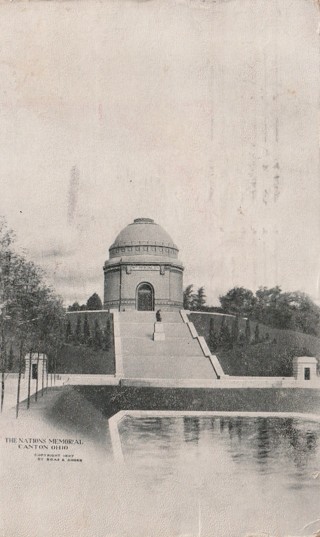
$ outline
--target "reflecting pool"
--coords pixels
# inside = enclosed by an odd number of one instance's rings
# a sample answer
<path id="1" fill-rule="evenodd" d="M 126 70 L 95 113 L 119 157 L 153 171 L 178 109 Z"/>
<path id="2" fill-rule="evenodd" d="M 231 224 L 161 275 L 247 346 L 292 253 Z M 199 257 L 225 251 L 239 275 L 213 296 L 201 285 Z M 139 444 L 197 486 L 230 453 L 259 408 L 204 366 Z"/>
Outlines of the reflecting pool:
<path id="1" fill-rule="evenodd" d="M 65 462 L 64 457 L 49 463 L 38 456 L 37 451 L 20 449 L 14 444 L 0 441 L 0 478 L 3 495 L 0 520 L 0 536 L 24 537 L 28 532 L 34 537 L 55 537 L 59 535 L 84 537 L 242 537 L 254 535 L 279 537 L 288 536 L 312 536 L 320 527 L 320 423 L 295 418 L 218 416 L 213 414 L 168 416 L 147 413 L 140 417 L 133 413 L 125 414 L 116 427 L 125 463 L 115 462 L 108 420 L 101 414 L 100 418 L 94 417 L 98 433 L 95 438 L 85 435 L 85 428 L 93 415 L 86 410 L 82 432 L 76 434 L 68 429 L 53 428 L 51 423 L 42 420 L 39 413 L 26 413 L 23 420 L 8 419 L 4 427 L 9 437 L 28 438 L 31 430 L 34 438 L 80 438 L 83 444 L 70 446 L 68 453 L 79 462 Z M 19 517 L 11 506 L 19 506 Z"/>
<path id="2" fill-rule="evenodd" d="M 171 536 L 175 535 L 228 536 L 243 536 L 247 534 L 264 533 L 275 536 L 290 535 L 310 535 L 320 527 L 314 521 L 320 518 L 320 441 L 320 423 L 290 418 L 264 417 L 207 417 L 203 416 L 163 417 L 135 417 L 125 416 L 118 424 L 125 464 L 125 469 L 122 478 L 126 484 L 126 491 L 134 489 L 129 508 L 132 520 L 131 535 Z"/>

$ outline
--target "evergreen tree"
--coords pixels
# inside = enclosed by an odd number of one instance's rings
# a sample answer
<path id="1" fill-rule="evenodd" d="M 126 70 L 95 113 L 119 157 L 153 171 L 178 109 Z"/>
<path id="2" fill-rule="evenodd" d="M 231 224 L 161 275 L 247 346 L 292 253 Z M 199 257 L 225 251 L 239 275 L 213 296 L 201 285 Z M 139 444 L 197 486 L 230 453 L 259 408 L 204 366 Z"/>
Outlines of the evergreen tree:
<path id="1" fill-rule="evenodd" d="M 204 308 L 206 301 L 205 289 L 202 285 L 202 287 L 198 288 L 197 292 L 193 295 L 193 299 L 192 308 L 193 310 L 200 311 Z"/>
<path id="2" fill-rule="evenodd" d="M 74 302 L 73 304 L 68 306 L 68 310 L 66 311 L 80 311 L 80 304 L 78 302 Z"/>
<path id="3" fill-rule="evenodd" d="M 239 335 L 239 317 L 237 314 L 234 318 L 232 328 L 232 342 L 234 346 L 238 343 Z"/>
<path id="4" fill-rule="evenodd" d="M 251 330 L 250 321 L 248 317 L 246 321 L 245 334 L 245 341 L 248 346 L 251 342 Z"/>
<path id="5" fill-rule="evenodd" d="M 254 339 L 254 343 L 260 343 L 260 330 L 259 323 L 257 323 L 255 327 Z"/>
<path id="6" fill-rule="evenodd" d="M 70 319 L 68 319 L 65 332 L 65 341 L 66 343 L 70 343 L 72 340 L 72 328 Z"/>
<path id="7" fill-rule="evenodd" d="M 94 293 L 88 300 L 86 306 L 87 310 L 102 310 L 102 302 L 98 294 L 96 293 Z"/>
<path id="8" fill-rule="evenodd" d="M 223 331 L 225 324 L 226 320 L 224 315 L 221 320 L 219 334 L 219 339 L 221 335 L 222 330 Z"/>
<path id="9" fill-rule="evenodd" d="M 104 331 L 104 342 L 103 346 L 104 350 L 108 351 L 111 347 L 111 324 L 110 319 L 107 319 L 106 327 Z"/>
<path id="10" fill-rule="evenodd" d="M 240 333 L 238 341 L 238 343 L 240 346 L 244 346 L 246 342 L 245 334 L 241 333 Z"/>
<path id="11" fill-rule="evenodd" d="M 95 319 L 94 325 L 93 344 L 94 348 L 97 349 L 101 348 L 102 344 L 102 336 L 101 329 L 99 323 L 97 319 Z"/>
<path id="12" fill-rule="evenodd" d="M 82 343 L 82 338 L 81 321 L 81 317 L 79 314 L 77 317 L 77 321 L 75 333 L 75 344 L 78 345 L 81 343 Z"/>
<path id="13" fill-rule="evenodd" d="M 4 382 L 5 372 L 7 371 L 8 365 L 8 360 L 7 349 L 5 343 L 6 342 L 2 342 L 4 343 L 1 350 L 1 369 L 2 377 L 1 382 Z M 4 387 L 2 384 L 2 389 L 1 400 L 2 398 L 1 404 L 1 408 L 3 407 Z"/>
<path id="14" fill-rule="evenodd" d="M 14 358 L 13 345 L 11 344 L 9 352 L 7 368 L 8 368 L 8 371 L 12 371 L 14 363 Z"/>
<path id="15" fill-rule="evenodd" d="M 193 284 L 191 284 L 186 287 L 183 294 L 183 306 L 185 310 L 191 310 L 193 305 L 193 295 L 194 297 L 193 288 Z"/>
<path id="16" fill-rule="evenodd" d="M 227 350 L 228 350 L 233 347 L 232 346 L 232 341 L 230 332 L 225 316 L 224 316 L 221 323 L 219 336 L 219 340 L 221 347 Z"/>
<path id="17" fill-rule="evenodd" d="M 85 315 L 83 326 L 83 340 L 84 344 L 89 345 L 91 344 L 91 339 L 90 328 L 89 324 L 88 317 L 89 316 Z"/>
<path id="18" fill-rule="evenodd" d="M 210 320 L 210 326 L 209 343 L 209 347 L 211 352 L 216 352 L 218 348 L 219 344 L 219 340 L 218 336 L 215 331 L 215 325 L 214 320 L 212 317 Z"/>

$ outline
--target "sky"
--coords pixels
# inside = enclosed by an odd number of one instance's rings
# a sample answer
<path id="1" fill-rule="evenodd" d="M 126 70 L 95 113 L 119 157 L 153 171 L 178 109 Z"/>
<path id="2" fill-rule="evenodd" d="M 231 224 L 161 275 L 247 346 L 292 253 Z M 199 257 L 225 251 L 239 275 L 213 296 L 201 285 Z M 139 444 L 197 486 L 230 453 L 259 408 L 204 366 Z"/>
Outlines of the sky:
<path id="1" fill-rule="evenodd" d="M 94 291 L 103 296 L 103 263 L 108 257 L 108 249 L 121 229 L 138 217 L 150 217 L 166 229 L 180 249 L 180 257 L 185 266 L 184 284 L 205 285 L 208 304 L 217 304 L 219 295 L 236 285 L 251 288 L 279 285 L 285 290 L 303 290 L 320 302 L 320 234 L 319 131 L 320 97 L 319 10 L 313 0 L 191 0 L 107 1 L 83 0 L 54 2 L 2 2 L 0 21 L 0 212 L 17 233 L 18 243 L 31 259 L 45 268 L 48 280 L 67 303 L 84 302 Z"/>

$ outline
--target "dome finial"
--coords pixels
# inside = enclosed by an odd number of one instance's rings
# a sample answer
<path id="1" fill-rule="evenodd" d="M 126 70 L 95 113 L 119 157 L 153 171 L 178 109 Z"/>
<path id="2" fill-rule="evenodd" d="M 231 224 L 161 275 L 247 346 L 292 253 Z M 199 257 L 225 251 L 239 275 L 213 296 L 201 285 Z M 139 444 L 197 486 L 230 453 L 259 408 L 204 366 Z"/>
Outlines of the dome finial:
<path id="1" fill-rule="evenodd" d="M 134 219 L 134 223 L 154 223 L 154 220 L 149 218 L 141 218 L 143 217 Z"/>

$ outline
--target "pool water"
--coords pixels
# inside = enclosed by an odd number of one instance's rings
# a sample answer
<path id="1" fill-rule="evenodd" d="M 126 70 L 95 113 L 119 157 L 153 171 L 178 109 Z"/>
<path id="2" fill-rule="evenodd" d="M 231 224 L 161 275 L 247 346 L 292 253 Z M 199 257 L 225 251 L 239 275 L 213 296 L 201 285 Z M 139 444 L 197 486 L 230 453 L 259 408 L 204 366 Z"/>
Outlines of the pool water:
<path id="1" fill-rule="evenodd" d="M 126 468 L 121 475 L 122 498 L 126 503 L 126 509 L 119 522 L 119 534 L 131 535 L 171 537 L 175 535 L 210 537 L 239 536 L 264 533 L 275 536 L 294 535 L 310 535 L 320 527 L 315 521 L 320 517 L 320 424 L 291 418 L 207 417 L 159 417 L 139 418 L 127 416 L 118 424 Z"/>
<path id="2" fill-rule="evenodd" d="M 3 427 L 9 437 L 28 438 L 31 430 L 34 438 L 81 438 L 84 444 L 72 447 L 71 453 L 83 462 L 73 463 L 58 462 L 46 463 L 39 461 L 32 450 L 22 450 L 2 439 L 0 443 L 0 478 L 3 494 L 0 516 L 0 536 L 24 537 L 29 534 L 35 537 L 55 537 L 59 534 L 81 537 L 240 537 L 258 535 L 279 537 L 288 536 L 312 536 L 320 527 L 320 424 L 310 421 L 273 418 L 219 417 L 207 414 L 200 416 L 139 418 L 127 415 L 118 423 L 125 464 L 117 463 L 113 456 L 111 438 L 108 433 L 108 421 L 102 415 L 98 427 L 106 433 L 101 443 L 79 432 L 77 435 L 41 419 L 39 413 L 26 413 L 23 420 L 12 420 L 9 416 Z"/>

